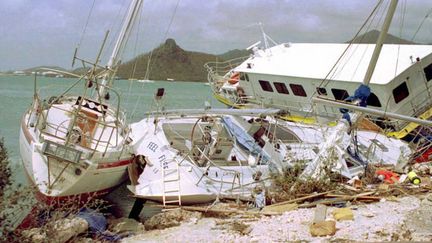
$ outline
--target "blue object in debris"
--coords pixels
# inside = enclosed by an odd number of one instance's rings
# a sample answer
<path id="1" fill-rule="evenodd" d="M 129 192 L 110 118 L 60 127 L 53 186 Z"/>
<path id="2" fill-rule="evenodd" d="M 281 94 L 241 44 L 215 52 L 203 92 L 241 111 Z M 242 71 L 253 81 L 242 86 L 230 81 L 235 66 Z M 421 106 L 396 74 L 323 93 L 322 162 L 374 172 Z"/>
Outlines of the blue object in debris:
<path id="1" fill-rule="evenodd" d="M 231 118 L 225 115 L 222 119 L 228 129 L 228 130 L 232 137 L 234 137 L 237 142 L 244 148 L 249 151 L 252 155 L 256 156 L 261 155 L 261 159 L 264 165 L 270 161 L 270 156 L 256 143 L 254 138 L 250 135 L 242 128 L 233 122 Z"/>
<path id="2" fill-rule="evenodd" d="M 350 96 L 343 100 L 350 102 L 358 100 L 359 101 L 358 105 L 364 107 L 368 106 L 367 105 L 367 100 L 371 93 L 370 87 L 366 85 L 362 84 L 355 90 L 354 96 Z M 351 126 L 351 119 L 348 112 L 349 112 L 349 110 L 345 108 L 339 108 L 340 112 L 343 114 L 343 118 L 347 120 Z"/>
<path id="3" fill-rule="evenodd" d="M 77 217 L 81 218 L 87 221 L 89 226 L 90 231 L 92 235 L 100 239 L 112 242 L 120 241 L 122 237 L 118 235 L 110 233 L 111 232 L 106 231 L 107 229 L 107 221 L 103 214 L 94 210 L 83 208 L 78 212 Z"/>

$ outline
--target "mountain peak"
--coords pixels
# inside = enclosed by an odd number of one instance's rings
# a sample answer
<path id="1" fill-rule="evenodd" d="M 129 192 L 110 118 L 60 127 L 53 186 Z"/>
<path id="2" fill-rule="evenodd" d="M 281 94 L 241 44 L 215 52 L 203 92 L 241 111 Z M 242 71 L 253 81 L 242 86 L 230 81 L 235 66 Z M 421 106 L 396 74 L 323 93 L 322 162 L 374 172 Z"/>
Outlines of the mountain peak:
<path id="1" fill-rule="evenodd" d="M 370 31 L 358 36 L 352 40 L 350 40 L 354 43 L 362 43 L 375 44 L 379 36 L 380 32 L 379 30 L 374 29 Z M 397 37 L 388 33 L 384 43 L 389 44 L 417 44 L 417 43 Z"/>
<path id="2" fill-rule="evenodd" d="M 177 44 L 174 39 L 170 38 L 166 39 L 164 46 L 165 44 L 165 46 L 173 48 L 178 47 Z"/>

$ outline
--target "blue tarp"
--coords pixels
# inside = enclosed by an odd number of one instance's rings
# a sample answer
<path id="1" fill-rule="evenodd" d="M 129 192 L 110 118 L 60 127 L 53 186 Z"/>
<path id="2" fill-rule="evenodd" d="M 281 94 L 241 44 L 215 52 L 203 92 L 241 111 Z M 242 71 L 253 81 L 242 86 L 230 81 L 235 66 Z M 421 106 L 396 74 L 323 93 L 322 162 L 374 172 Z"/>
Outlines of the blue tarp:
<path id="1" fill-rule="evenodd" d="M 107 231 L 107 220 L 102 213 L 90 209 L 84 208 L 78 212 L 77 217 L 81 218 L 87 221 L 89 226 L 90 231 L 92 235 L 100 239 L 111 242 L 115 242 L 120 241 L 122 237 L 118 235 L 111 233 Z"/>
<path id="2" fill-rule="evenodd" d="M 222 119 L 228 129 L 228 130 L 232 137 L 234 137 L 238 144 L 245 149 L 249 151 L 252 155 L 256 156 L 261 155 L 262 164 L 267 164 L 270 160 L 270 156 L 256 143 L 254 138 L 250 135 L 241 127 L 236 124 L 232 121 L 231 117 L 225 116 Z"/>

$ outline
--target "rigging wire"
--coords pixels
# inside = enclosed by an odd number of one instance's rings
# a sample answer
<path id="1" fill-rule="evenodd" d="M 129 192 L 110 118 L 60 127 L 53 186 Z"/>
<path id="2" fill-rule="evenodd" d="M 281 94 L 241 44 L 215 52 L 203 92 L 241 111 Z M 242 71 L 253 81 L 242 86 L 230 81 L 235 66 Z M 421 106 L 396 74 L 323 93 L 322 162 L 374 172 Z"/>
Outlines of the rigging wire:
<path id="1" fill-rule="evenodd" d="M 432 7 L 425 16 L 418 27 L 416 31 L 411 39 L 411 41 L 415 41 L 414 40 L 418 33 L 421 28 L 426 20 L 429 16 L 430 15 L 432 14 Z"/>
<path id="2" fill-rule="evenodd" d="M 371 18 L 376 12 L 381 5 L 383 0 L 380 0 L 373 10 L 372 13 L 368 16 L 366 20 L 360 28 L 354 37 L 349 43 L 347 47 L 343 52 L 336 62 L 325 77 L 324 78 L 319 85 L 319 87 L 323 87 L 323 84 L 327 81 L 326 86 L 330 80 L 329 81 L 329 76 L 333 73 L 338 64 L 345 55 L 350 47 L 352 46 L 354 41 L 359 35 Z"/>
<path id="3" fill-rule="evenodd" d="M 121 8 L 118 9 L 116 16 L 113 20 L 117 20 L 120 19 L 120 16 L 123 16 L 121 22 L 113 21 L 111 23 L 109 30 L 113 30 L 115 29 L 115 25 L 117 24 L 116 31 L 114 32 L 112 32 L 112 36 L 118 36 L 120 32 L 124 22 L 126 21 L 128 4 L 125 4 L 125 0 L 123 0 L 123 3 L 121 4 Z M 113 49 L 113 47 L 116 41 L 116 38 L 111 38 L 109 42 L 107 50 L 109 49 Z"/>
<path id="4" fill-rule="evenodd" d="M 406 11 L 406 1 L 404 1 L 402 5 L 402 10 L 401 8 L 402 14 L 401 21 L 400 23 L 399 36 L 400 40 L 402 37 L 402 33 L 405 19 Z M 398 65 L 399 64 L 400 52 L 401 43 L 399 42 L 397 51 L 397 55 L 395 69 L 394 77 L 398 76 L 397 75 Z"/>
<path id="5" fill-rule="evenodd" d="M 177 12 L 178 7 L 180 2 L 180 0 L 177 0 L 177 2 L 172 15 L 168 26 L 163 38 L 163 40 L 166 39 L 169 31 L 173 22 L 175 16 Z M 146 73 L 145 77 L 149 77 L 151 70 L 151 64 L 150 64 L 153 53 L 153 50 L 152 50 L 149 57 L 147 67 Z"/>
<path id="6" fill-rule="evenodd" d="M 92 14 L 95 3 L 95 0 L 93 0 L 93 2 L 88 15 L 86 21 L 86 22 L 83 29 L 80 39 L 77 46 L 77 48 L 78 50 L 83 40 L 84 36 L 86 32 L 89 21 Z"/>
<path id="7" fill-rule="evenodd" d="M 173 13 L 171 16 L 170 21 L 168 25 L 164 35 L 163 40 L 166 39 L 172 24 L 174 20 L 174 18 L 177 12 L 180 1 L 181 0 L 177 0 Z M 146 70 L 144 77 L 145 80 L 149 79 L 151 70 L 152 57 L 154 53 L 154 48 L 150 53 L 148 57 L 147 65 Z M 131 118 L 129 119 L 133 119 L 133 117 L 136 112 L 138 107 L 141 102 L 141 100 L 142 96 L 139 96 L 137 101 L 131 114 Z M 143 84 L 142 89 L 144 86 Z"/>
<path id="8" fill-rule="evenodd" d="M 133 78 L 135 77 L 136 67 L 138 62 L 138 58 L 136 58 L 134 63 L 132 73 L 130 77 L 131 79 L 129 83 L 129 85 L 127 93 L 126 104 L 128 104 L 130 99 L 132 95 L 131 94 L 133 82 Z M 133 56 L 136 56 L 138 43 L 139 43 L 140 35 L 141 21 L 143 17 L 143 11 L 141 11 L 141 12 L 138 19 L 138 26 L 135 41 L 133 53 Z M 128 113 L 129 116 L 133 116 L 131 114 L 131 113 Z M 130 118 L 132 117 L 128 117 Z"/>
<path id="9" fill-rule="evenodd" d="M 368 23 L 369 23 L 370 26 L 371 20 L 375 18 L 374 17 L 379 9 L 383 1 L 384 0 L 380 0 L 374 8 L 373 10 L 362 25 L 348 45 L 336 61 L 335 63 L 327 74 L 319 84 L 318 87 L 326 87 L 329 82 L 330 82 L 329 78 L 332 77 L 332 76 L 340 62 L 345 56 L 353 44 L 355 39 L 357 38 Z M 317 91 L 316 89 L 312 95 L 312 97 L 316 95 Z M 314 117 L 317 118 L 318 114 L 314 114 Z M 309 115 L 309 113 L 306 117 L 306 119 Z"/>

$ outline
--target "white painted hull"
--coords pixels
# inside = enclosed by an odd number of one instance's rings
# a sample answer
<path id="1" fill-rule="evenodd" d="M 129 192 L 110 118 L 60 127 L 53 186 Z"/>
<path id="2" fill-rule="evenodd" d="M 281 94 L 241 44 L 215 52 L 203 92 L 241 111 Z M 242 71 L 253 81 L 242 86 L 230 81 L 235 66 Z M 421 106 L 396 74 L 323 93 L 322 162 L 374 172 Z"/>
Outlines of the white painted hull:
<path id="1" fill-rule="evenodd" d="M 96 161 L 81 160 L 80 163 L 84 163 L 88 165 L 86 168 L 69 162 L 59 161 L 50 161 L 50 169 L 48 167 L 48 157 L 42 153 L 43 143 L 38 141 L 35 133 L 30 127 L 26 126 L 23 119 L 21 126 L 20 133 L 20 152 L 24 168 L 30 183 L 36 186 L 38 199 L 49 202 L 59 200 L 78 197 L 84 200 L 90 197 L 96 197 L 106 193 L 126 180 L 127 176 L 126 170 L 131 161 L 130 155 L 126 153 L 119 158 L 118 151 L 111 156 L 109 152 L 103 159 Z M 64 173 L 57 179 L 55 175 L 59 175 L 64 167 Z M 50 170 L 53 174 L 48 179 Z M 62 164 L 55 169 L 56 164 Z M 47 186 L 50 184 L 55 184 L 51 187 Z M 56 179 L 57 182 L 53 183 Z M 66 168 L 67 163 L 69 164 Z"/>
<path id="2" fill-rule="evenodd" d="M 144 155 L 148 161 L 138 180 L 138 185 L 128 187 L 137 197 L 159 202 L 167 202 L 172 201 L 183 204 L 192 204 L 210 202 L 219 197 L 249 197 L 254 187 L 258 185 L 264 185 L 264 181 L 252 179 L 255 173 L 261 173 L 261 179 L 268 178 L 270 174 L 270 167 L 266 165 L 249 166 L 243 153 L 236 151 L 237 147 L 231 144 L 227 145 L 224 137 L 220 134 L 218 147 L 221 155 L 213 155 L 212 165 L 198 165 L 188 157 L 184 157 L 178 149 L 182 148 L 182 142 L 173 144 L 169 141 L 176 141 L 176 131 L 168 136 L 163 130 L 170 126 L 177 127 L 179 133 L 190 134 L 186 127 L 192 127 L 195 121 L 189 118 L 174 120 L 171 124 L 169 118 L 160 120 L 155 126 L 152 119 L 142 121 L 132 125 L 132 139 L 137 141 L 134 145 L 134 153 Z M 237 159 L 232 160 L 233 156 Z M 195 136 L 201 138 L 201 135 Z"/>

